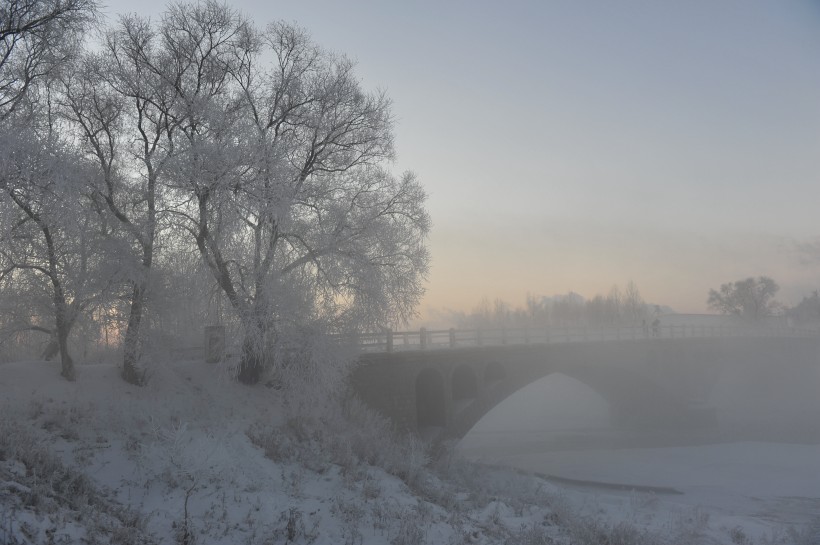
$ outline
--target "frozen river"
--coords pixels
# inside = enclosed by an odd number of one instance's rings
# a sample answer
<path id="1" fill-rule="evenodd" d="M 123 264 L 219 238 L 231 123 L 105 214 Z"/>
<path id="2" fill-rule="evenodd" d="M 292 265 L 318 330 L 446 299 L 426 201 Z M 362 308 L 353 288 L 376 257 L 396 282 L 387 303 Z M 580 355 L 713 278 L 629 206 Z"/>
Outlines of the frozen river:
<path id="1" fill-rule="evenodd" d="M 460 442 L 459 449 L 466 457 L 556 477 L 565 485 L 571 499 L 600 515 L 646 525 L 662 531 L 677 521 L 698 519 L 709 539 L 731 543 L 731 531 L 739 529 L 750 538 L 762 541 L 785 533 L 788 527 L 801 528 L 816 522 L 820 516 L 820 445 L 776 442 L 734 440 L 718 433 L 701 433 L 685 437 L 677 434 L 624 432 L 609 427 L 607 403 L 585 385 L 563 375 L 556 375 L 526 388 L 491 412 Z"/>

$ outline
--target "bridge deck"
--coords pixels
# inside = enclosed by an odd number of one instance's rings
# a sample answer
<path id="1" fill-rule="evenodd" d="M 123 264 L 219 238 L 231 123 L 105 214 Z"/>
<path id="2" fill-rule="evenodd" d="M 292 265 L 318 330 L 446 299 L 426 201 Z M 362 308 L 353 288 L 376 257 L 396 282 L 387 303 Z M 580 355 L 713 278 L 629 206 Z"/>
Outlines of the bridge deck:
<path id="1" fill-rule="evenodd" d="M 365 352 L 387 352 L 432 349 L 450 349 L 467 347 L 527 344 L 587 342 L 636 339 L 664 338 L 771 337 L 789 338 L 820 337 L 819 331 L 791 327 L 751 326 L 709 326 L 690 324 L 670 324 L 670 325 L 598 328 L 580 327 L 539 327 L 471 329 L 463 330 L 454 329 L 405 331 L 395 332 L 388 330 L 360 335 L 353 341 Z"/>

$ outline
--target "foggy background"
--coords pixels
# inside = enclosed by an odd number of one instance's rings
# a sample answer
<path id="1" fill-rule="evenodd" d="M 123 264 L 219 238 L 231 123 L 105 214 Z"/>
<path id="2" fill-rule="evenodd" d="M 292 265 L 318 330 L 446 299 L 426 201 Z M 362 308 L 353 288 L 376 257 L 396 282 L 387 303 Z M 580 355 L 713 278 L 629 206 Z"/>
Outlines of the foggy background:
<path id="1" fill-rule="evenodd" d="M 707 290 L 731 279 L 767 274 L 782 284 L 781 299 L 793 305 L 817 286 L 820 257 L 815 204 L 820 198 L 820 32 L 820 5 L 810 0 L 787 2 L 748 1 L 659 3 L 635 2 L 423 2 L 385 4 L 365 0 L 267 3 L 239 0 L 231 4 L 260 21 L 283 19 L 307 26 L 320 44 L 358 59 L 357 71 L 367 88 L 385 87 L 394 103 L 398 170 L 414 169 L 430 196 L 432 268 L 420 323 L 434 309 L 470 310 L 483 296 L 521 304 L 527 291 L 548 296 L 573 290 L 587 297 L 632 279 L 648 301 L 667 304 L 679 312 L 704 312 Z M 110 0 L 106 11 L 113 16 L 136 8 L 128 1 Z M 138 4 L 141 14 L 160 13 L 163 1 L 151 0 Z"/>

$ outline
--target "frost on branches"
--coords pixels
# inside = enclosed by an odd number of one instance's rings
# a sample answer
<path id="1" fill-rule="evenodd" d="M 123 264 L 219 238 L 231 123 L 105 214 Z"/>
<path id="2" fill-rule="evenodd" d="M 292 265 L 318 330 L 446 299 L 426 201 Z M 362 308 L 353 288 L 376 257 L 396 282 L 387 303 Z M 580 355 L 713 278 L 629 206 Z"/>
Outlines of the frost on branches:
<path id="1" fill-rule="evenodd" d="M 303 30 L 279 22 L 260 30 L 228 7 L 211 2 L 192 6 L 173 6 L 166 12 L 156 33 L 152 33 L 146 70 L 155 72 L 160 81 L 173 82 L 174 98 L 167 104 L 176 127 L 171 136 L 174 150 L 170 178 L 174 220 L 193 237 L 201 255 L 238 316 L 244 332 L 238 376 L 242 382 L 257 382 L 263 369 L 279 363 L 273 359 L 284 327 L 295 322 L 337 333 L 375 327 L 408 318 L 423 292 L 421 283 L 429 263 L 424 241 L 429 228 L 424 192 L 411 173 L 395 177 L 386 168 L 393 154 L 392 121 L 387 96 L 362 90 L 349 59 L 326 52 L 312 43 Z"/>
<path id="2" fill-rule="evenodd" d="M 334 349 L 328 340 L 407 321 L 420 299 L 429 261 L 425 240 L 430 226 L 423 189 L 411 173 L 393 175 L 393 122 L 387 95 L 362 89 L 350 60 L 316 46 L 302 28 L 278 22 L 261 29 L 224 4 L 172 4 L 157 22 L 130 14 L 103 32 L 101 45 L 92 51 L 77 40 L 64 40 L 71 47 L 27 60 L 41 62 L 36 78 L 22 69 L 28 61 L 13 56 L 37 48 L 15 49 L 0 73 L 0 120 L 5 140 L 16 138 L 18 128 L 38 119 L 37 142 L 50 142 L 49 147 L 32 146 L 78 168 L 60 173 L 70 191 L 58 203 L 78 207 L 89 214 L 47 212 L 40 221 L 25 209 L 13 187 L 48 188 L 54 171 L 28 167 L 26 178 L 14 173 L 24 155 L 5 152 L 4 211 L 28 214 L 27 225 L 38 225 L 46 244 L 40 258 L 48 261 L 48 237 L 71 233 L 78 216 L 100 240 L 94 247 L 95 260 L 106 265 L 89 274 L 99 312 L 121 320 L 124 379 L 140 384 L 145 324 L 156 323 L 157 286 L 167 285 L 177 263 L 190 263 L 190 254 L 197 254 L 230 307 L 241 334 L 237 375 L 242 382 L 256 383 L 266 368 L 292 373 L 295 368 L 322 370 Z M 71 7 L 65 28 L 75 31 L 94 17 L 94 3 L 75 0 L 54 5 Z M 67 286 L 78 278 L 55 257 L 55 272 L 47 275 Z M 28 43 L 51 47 L 52 32 L 24 35 Z M 3 14 L 18 5 L 14 0 L 0 0 Z M 66 319 L 56 296 L 54 302 L 58 321 Z M 8 281 L 17 289 L 21 268 L 15 265 L 16 277 Z M 62 306 L 77 300 L 69 293 Z M 12 245 L 2 247 L 12 260 Z M 33 32 L 24 25 L 15 32 Z"/>

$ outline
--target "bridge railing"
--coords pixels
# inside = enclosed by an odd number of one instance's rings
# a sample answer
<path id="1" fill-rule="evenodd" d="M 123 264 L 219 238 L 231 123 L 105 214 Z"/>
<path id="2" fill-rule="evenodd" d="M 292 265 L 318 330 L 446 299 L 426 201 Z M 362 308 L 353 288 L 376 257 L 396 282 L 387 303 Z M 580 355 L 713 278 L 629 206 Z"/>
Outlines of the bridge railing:
<path id="1" fill-rule="evenodd" d="M 543 327 L 451 329 L 440 330 L 423 328 L 413 331 L 397 331 L 385 330 L 380 332 L 363 334 L 358 337 L 358 344 L 363 352 L 390 352 L 412 350 L 464 348 L 464 347 L 585 342 L 613 340 L 632 340 L 658 338 L 668 339 L 675 338 L 754 337 L 817 337 L 820 333 L 816 330 L 804 329 L 782 326 L 716 326 L 692 324 L 668 324 L 661 325 L 610 327 L 557 326 Z"/>

